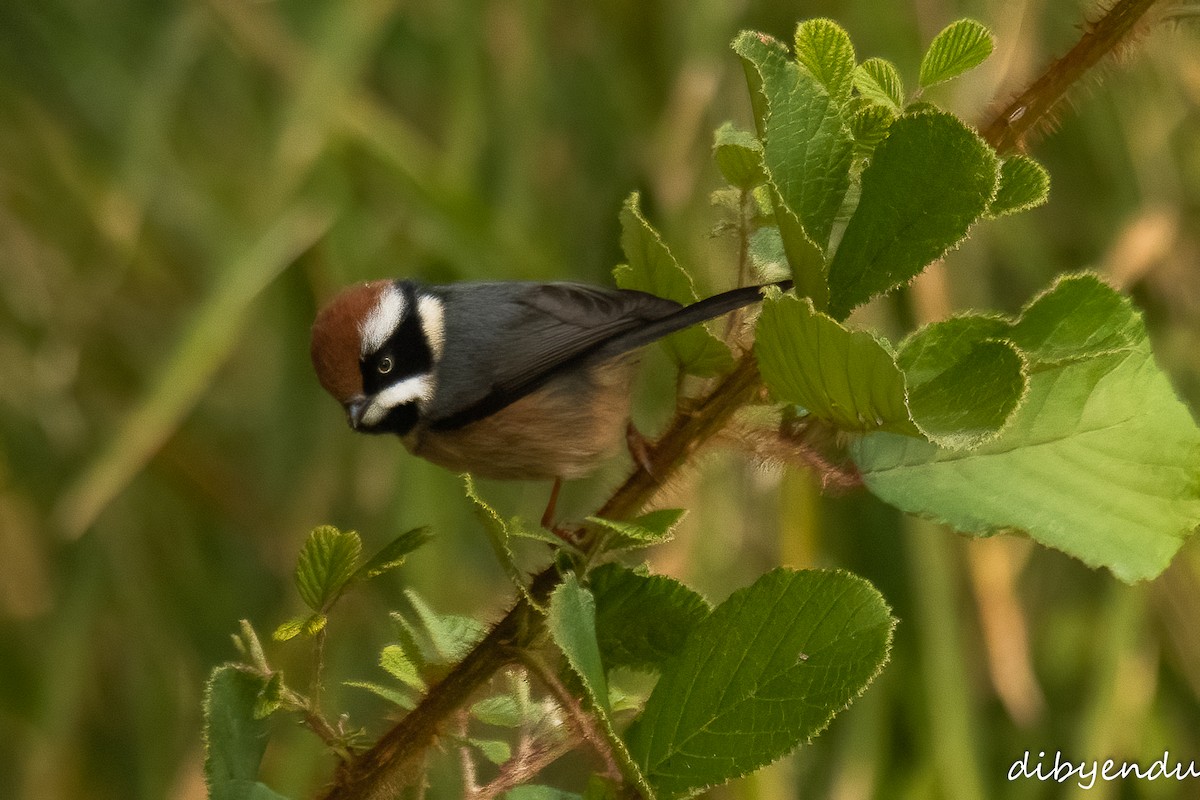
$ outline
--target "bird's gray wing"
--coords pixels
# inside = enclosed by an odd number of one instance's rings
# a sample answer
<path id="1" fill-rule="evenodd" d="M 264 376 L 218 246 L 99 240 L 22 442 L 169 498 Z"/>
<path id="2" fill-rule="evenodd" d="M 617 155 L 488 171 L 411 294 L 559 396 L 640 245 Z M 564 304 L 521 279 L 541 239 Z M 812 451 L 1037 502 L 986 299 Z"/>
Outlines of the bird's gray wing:
<path id="1" fill-rule="evenodd" d="M 538 388 L 556 374 L 578 364 L 615 337 L 680 311 L 679 303 L 638 291 L 610 289 L 575 283 L 491 284 L 485 292 L 477 285 L 456 295 L 449 286 L 443 301 L 447 303 L 447 341 L 457 345 L 448 348 L 439 367 L 439 384 L 472 388 L 449 392 L 439 399 L 434 428 L 455 428 L 488 416 Z M 464 327 L 460 332 L 450 329 L 455 323 Z"/>

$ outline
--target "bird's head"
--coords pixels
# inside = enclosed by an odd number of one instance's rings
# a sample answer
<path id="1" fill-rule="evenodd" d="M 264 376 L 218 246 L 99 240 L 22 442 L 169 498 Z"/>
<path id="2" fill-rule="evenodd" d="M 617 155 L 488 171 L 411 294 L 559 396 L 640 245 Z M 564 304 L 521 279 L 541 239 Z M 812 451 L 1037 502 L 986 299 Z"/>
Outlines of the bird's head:
<path id="1" fill-rule="evenodd" d="M 311 356 L 319 383 L 344 407 L 351 427 L 361 432 L 405 434 L 412 430 L 432 402 L 436 385 L 436 365 L 442 350 L 444 330 L 441 301 L 431 294 L 422 294 L 417 285 L 409 281 L 378 280 L 346 288 L 320 310 L 312 327 Z"/>

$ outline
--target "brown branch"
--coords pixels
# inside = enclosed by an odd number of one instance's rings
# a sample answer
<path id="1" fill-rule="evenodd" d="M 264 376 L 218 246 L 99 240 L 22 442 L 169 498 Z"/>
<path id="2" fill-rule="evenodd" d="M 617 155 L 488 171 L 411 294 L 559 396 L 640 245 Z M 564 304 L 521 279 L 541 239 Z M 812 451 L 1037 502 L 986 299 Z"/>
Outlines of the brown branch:
<path id="1" fill-rule="evenodd" d="M 1042 75 L 1033 82 L 982 128 L 981 135 L 1001 153 L 1024 147 L 1024 138 L 1038 125 L 1044 123 L 1050 113 L 1065 95 L 1092 67 L 1127 41 L 1145 15 L 1158 0 L 1120 0 L 1097 21 L 1086 26 L 1084 34 L 1068 53 L 1052 63 Z"/>
<path id="2" fill-rule="evenodd" d="M 605 777 L 618 780 L 621 775 L 612 747 L 597 723 L 583 707 L 581 701 L 572 694 L 545 664 L 531 654 L 523 660 L 528 670 L 542 682 L 554 697 L 565 715 L 569 726 L 580 739 L 590 744 L 605 765 Z"/>
<path id="3" fill-rule="evenodd" d="M 534 645 L 544 632 L 543 618 L 523 597 L 470 653 L 437 684 L 431 687 L 421 702 L 370 749 L 343 763 L 336 773 L 333 786 L 322 796 L 324 800 L 383 800 L 417 777 L 423 753 L 434 744 L 440 728 L 501 668 L 518 660 L 520 651 Z M 752 353 L 746 353 L 734 368 L 699 403 L 677 412 L 670 425 L 650 450 L 648 463 L 637 466 L 628 478 L 595 514 L 610 519 L 627 519 L 637 514 L 700 445 L 720 432 L 737 410 L 753 398 L 759 387 L 759 374 Z M 544 603 L 561 579 L 556 567 L 550 566 L 534 577 L 529 586 L 529 596 L 538 604 Z M 581 548 L 591 556 L 597 542 L 585 536 Z"/>

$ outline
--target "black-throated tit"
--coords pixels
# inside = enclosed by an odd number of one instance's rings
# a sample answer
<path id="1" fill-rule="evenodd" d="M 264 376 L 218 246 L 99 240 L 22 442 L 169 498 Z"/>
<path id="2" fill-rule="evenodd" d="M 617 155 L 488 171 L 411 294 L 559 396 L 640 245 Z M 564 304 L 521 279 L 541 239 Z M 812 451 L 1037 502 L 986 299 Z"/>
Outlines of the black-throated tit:
<path id="1" fill-rule="evenodd" d="M 379 280 L 346 288 L 319 312 L 312 329 L 311 355 L 320 384 L 342 404 L 355 431 L 397 434 L 410 452 L 448 469 L 493 479 L 569 479 L 585 475 L 617 449 L 628 423 L 637 350 L 664 336 L 761 300 L 763 286 L 742 287 L 686 306 L 640 291 L 601 288 L 577 283 L 479 282 L 427 286 L 412 280 Z M 775 284 L 786 290 L 792 282 Z"/>

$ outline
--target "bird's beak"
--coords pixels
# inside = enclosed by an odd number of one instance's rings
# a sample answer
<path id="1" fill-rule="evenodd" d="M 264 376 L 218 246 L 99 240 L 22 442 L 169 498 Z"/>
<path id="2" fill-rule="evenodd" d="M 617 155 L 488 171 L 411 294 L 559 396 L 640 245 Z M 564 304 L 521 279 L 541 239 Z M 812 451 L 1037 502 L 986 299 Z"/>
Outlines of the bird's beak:
<path id="1" fill-rule="evenodd" d="M 356 397 L 346 404 L 347 417 L 351 428 L 357 431 L 360 427 L 362 422 L 362 418 L 368 406 L 368 399 L 360 395 Z"/>

